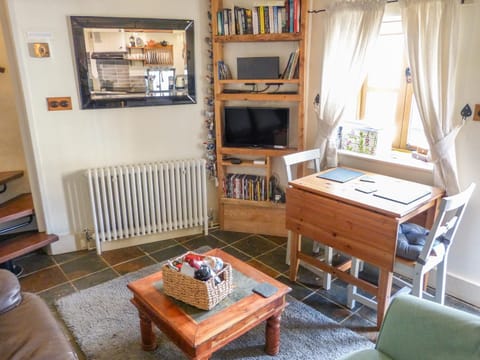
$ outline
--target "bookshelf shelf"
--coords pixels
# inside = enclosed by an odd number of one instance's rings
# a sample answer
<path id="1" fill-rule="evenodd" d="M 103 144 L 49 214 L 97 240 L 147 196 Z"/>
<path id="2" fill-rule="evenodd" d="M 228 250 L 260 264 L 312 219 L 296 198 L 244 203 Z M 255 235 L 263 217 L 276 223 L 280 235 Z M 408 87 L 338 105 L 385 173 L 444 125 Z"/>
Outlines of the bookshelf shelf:
<path id="1" fill-rule="evenodd" d="M 237 84 L 253 83 L 258 84 L 297 84 L 300 82 L 299 79 L 227 79 L 223 80 L 218 80 L 218 83 L 222 85 Z"/>
<path id="2" fill-rule="evenodd" d="M 222 166 L 226 166 L 245 167 L 264 168 L 268 166 L 268 164 L 267 163 L 261 164 L 256 164 L 252 161 L 254 160 L 243 160 L 241 164 L 234 164 L 230 161 L 229 160 L 225 160 L 221 162 Z"/>
<path id="3" fill-rule="evenodd" d="M 280 209 L 284 210 L 285 208 L 285 204 L 281 203 L 275 203 L 268 201 L 259 201 L 245 200 L 222 197 L 221 200 L 222 203 L 232 205 L 249 206 L 264 209 L 268 209 L 272 208 L 276 209 Z"/>
<path id="4" fill-rule="evenodd" d="M 291 101 L 295 102 L 300 100 L 303 96 L 300 94 L 288 94 L 274 93 L 270 94 L 262 93 L 218 93 L 216 96 L 216 100 L 223 101 L 284 101 L 286 102 Z"/>
<path id="5" fill-rule="evenodd" d="M 266 156 L 273 157 L 277 157 L 293 153 L 299 150 L 296 148 L 275 149 L 255 148 L 244 148 L 224 147 L 219 148 L 219 154 L 224 155 L 250 155 L 258 157 Z"/>
<path id="6" fill-rule="evenodd" d="M 228 181 L 232 180 L 232 174 L 259 176 L 264 176 L 268 195 L 272 194 L 270 186 L 273 169 L 283 165 L 281 157 L 304 149 L 304 102 L 306 30 L 307 12 L 307 0 L 286 0 L 278 6 L 272 6 L 265 0 L 265 6 L 261 5 L 262 0 L 211 0 L 214 92 L 215 96 L 214 103 L 218 181 L 219 215 L 220 227 L 225 230 L 266 234 L 286 237 L 285 218 L 285 205 L 277 202 L 247 200 L 225 197 L 224 192 Z M 290 129 L 296 138 L 290 138 L 290 142 L 297 146 L 278 149 L 269 148 L 223 147 L 223 109 L 227 106 L 240 104 L 248 106 L 276 106 L 271 103 L 290 108 Z M 225 66 L 232 59 L 242 54 L 242 43 L 249 47 L 258 47 L 263 51 L 261 56 L 280 56 L 289 76 L 279 79 L 225 79 Z M 281 8 L 289 9 L 296 8 L 295 17 L 288 18 L 284 27 L 279 20 L 274 26 L 265 27 L 268 20 L 264 19 L 265 33 L 259 33 L 259 29 L 249 25 L 249 21 L 238 23 L 238 17 L 232 14 L 233 26 L 225 27 L 224 19 L 230 19 L 228 13 L 236 14 L 240 6 L 236 1 L 250 8 L 241 8 L 240 13 L 248 14 L 256 8 L 264 7 L 263 11 L 276 14 L 274 19 L 281 18 L 290 13 Z M 264 92 L 251 90 L 245 84 L 257 85 L 261 88 L 274 84 L 272 88 Z M 239 164 L 232 164 L 227 156 L 238 157 L 243 161 Z M 265 164 L 254 164 L 253 158 L 265 158 Z M 265 52 L 267 42 L 276 42 Z M 295 65 L 287 66 L 294 53 L 295 60 L 290 62 Z M 241 30 L 244 34 L 239 34 L 239 26 L 244 26 Z M 292 53 L 294 46 L 298 49 Z M 261 102 L 270 102 L 265 105 Z"/>

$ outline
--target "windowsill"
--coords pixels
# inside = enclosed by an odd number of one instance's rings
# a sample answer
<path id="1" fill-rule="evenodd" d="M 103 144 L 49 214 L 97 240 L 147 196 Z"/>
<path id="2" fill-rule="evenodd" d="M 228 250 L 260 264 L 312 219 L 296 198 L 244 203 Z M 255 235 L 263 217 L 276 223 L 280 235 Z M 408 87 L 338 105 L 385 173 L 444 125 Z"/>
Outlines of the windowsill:
<path id="1" fill-rule="evenodd" d="M 340 154 L 343 156 L 354 158 L 358 158 L 370 161 L 375 162 L 391 165 L 399 166 L 403 167 L 407 169 L 412 169 L 433 173 L 433 164 L 430 162 L 424 162 L 424 161 L 412 158 L 410 153 L 406 153 L 392 150 L 389 155 L 370 155 L 359 153 L 354 152 L 346 150 L 338 150 L 338 154 Z"/>

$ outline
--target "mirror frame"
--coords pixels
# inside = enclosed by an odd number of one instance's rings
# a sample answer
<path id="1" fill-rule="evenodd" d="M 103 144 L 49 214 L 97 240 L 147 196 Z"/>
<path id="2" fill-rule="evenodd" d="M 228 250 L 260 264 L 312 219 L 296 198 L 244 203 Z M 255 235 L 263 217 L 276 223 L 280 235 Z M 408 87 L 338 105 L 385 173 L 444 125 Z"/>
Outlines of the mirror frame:
<path id="1" fill-rule="evenodd" d="M 70 16 L 70 21 L 72 32 L 78 82 L 82 109 L 94 109 L 128 107 L 153 106 L 187 104 L 196 104 L 195 78 L 194 37 L 194 20 L 176 19 L 134 18 L 112 17 L 82 16 Z M 93 99 L 91 95 L 89 86 L 88 57 L 85 40 L 84 31 L 85 28 L 117 28 L 127 30 L 145 29 L 152 30 L 185 30 L 186 48 L 187 90 L 186 93 L 157 96 L 153 96 L 147 93 L 136 96 L 121 97 L 121 95 L 115 95 L 115 97 L 104 99 Z"/>

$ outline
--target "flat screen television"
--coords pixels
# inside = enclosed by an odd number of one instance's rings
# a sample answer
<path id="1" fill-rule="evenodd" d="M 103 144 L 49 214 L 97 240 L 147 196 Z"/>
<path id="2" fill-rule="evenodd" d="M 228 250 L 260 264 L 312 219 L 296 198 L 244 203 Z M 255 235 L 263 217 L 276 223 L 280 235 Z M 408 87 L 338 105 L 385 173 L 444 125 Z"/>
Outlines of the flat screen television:
<path id="1" fill-rule="evenodd" d="M 289 112 L 289 108 L 255 107 L 225 107 L 223 115 L 223 147 L 250 147 L 273 148 L 283 148 L 288 146 Z"/>

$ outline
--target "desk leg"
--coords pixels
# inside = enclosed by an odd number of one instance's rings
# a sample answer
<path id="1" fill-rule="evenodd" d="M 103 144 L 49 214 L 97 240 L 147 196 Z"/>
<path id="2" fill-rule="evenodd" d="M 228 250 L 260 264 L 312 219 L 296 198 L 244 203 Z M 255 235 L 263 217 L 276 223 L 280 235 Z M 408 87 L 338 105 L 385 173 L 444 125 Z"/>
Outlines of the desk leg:
<path id="1" fill-rule="evenodd" d="M 379 329 L 383 321 L 384 316 L 390 301 L 390 297 L 392 285 L 392 280 L 393 276 L 392 272 L 388 271 L 384 269 L 379 269 L 379 283 L 377 293 L 377 328 Z"/>
<path id="2" fill-rule="evenodd" d="M 291 233 L 290 250 L 290 280 L 292 281 L 296 281 L 299 266 L 298 251 L 299 253 L 301 247 L 300 236 L 298 233 L 292 231 Z"/>

